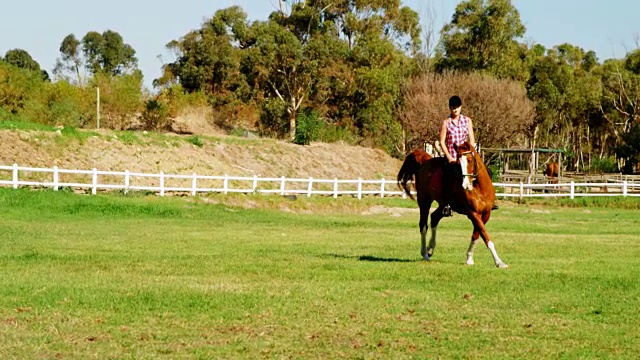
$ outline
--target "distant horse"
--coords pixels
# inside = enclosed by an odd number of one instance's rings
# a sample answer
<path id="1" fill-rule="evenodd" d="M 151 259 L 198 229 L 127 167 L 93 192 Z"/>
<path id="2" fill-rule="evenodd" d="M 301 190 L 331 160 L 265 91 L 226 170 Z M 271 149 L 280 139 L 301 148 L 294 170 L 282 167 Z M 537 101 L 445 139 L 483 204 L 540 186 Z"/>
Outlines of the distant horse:
<path id="1" fill-rule="evenodd" d="M 548 180 L 549 178 L 549 183 L 558 184 L 559 166 L 557 162 L 551 162 L 549 163 L 548 163 L 546 168 L 543 172 L 543 175 L 547 176 Z"/>
<path id="2" fill-rule="evenodd" d="M 490 215 L 495 199 L 495 190 L 487 169 L 475 149 L 466 141 L 455 148 L 460 157 L 457 162 L 461 167 L 462 175 L 450 183 L 444 184 L 444 167 L 447 161 L 445 157 L 439 157 L 427 159 L 421 155 L 421 151 L 415 151 L 407 156 L 397 176 L 398 185 L 402 188 L 409 197 L 413 199 L 408 182 L 413 180 L 417 194 L 417 200 L 420 210 L 421 254 L 424 260 L 429 261 L 435 249 L 437 228 L 439 222 L 442 218 L 442 209 L 445 205 L 443 192 L 444 186 L 452 186 L 453 199 L 450 204 L 452 210 L 467 216 L 471 221 L 474 227 L 469 248 L 467 252 L 467 265 L 474 265 L 473 254 L 478 238 L 481 237 L 490 251 L 497 267 L 504 268 L 509 267 L 498 256 L 493 242 L 485 227 Z M 431 205 L 434 200 L 438 202 L 439 206 L 431 215 L 431 237 L 427 248 L 426 243 L 429 212 Z"/>

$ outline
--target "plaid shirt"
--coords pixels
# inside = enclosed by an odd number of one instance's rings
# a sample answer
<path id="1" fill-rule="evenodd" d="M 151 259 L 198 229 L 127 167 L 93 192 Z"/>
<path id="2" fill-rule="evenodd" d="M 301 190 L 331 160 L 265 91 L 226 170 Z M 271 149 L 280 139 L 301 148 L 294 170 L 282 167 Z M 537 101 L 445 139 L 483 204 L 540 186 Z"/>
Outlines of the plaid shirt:
<path id="1" fill-rule="evenodd" d="M 454 159 L 457 159 L 457 153 L 454 148 L 454 144 L 459 145 L 466 141 L 469 134 L 468 130 L 469 122 L 469 118 L 463 115 L 460 115 L 458 125 L 455 125 L 451 120 L 451 118 L 449 118 L 446 124 L 446 145 L 449 152 Z"/>

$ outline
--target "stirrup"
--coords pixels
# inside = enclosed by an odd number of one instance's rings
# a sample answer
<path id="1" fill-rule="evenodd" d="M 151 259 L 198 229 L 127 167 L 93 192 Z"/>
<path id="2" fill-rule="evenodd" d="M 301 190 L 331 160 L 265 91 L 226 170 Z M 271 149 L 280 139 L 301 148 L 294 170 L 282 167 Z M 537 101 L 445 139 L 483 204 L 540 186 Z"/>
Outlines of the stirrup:
<path id="1" fill-rule="evenodd" d="M 451 209 L 450 205 L 446 205 L 442 210 L 442 215 L 445 217 L 450 217 L 452 216 Z"/>

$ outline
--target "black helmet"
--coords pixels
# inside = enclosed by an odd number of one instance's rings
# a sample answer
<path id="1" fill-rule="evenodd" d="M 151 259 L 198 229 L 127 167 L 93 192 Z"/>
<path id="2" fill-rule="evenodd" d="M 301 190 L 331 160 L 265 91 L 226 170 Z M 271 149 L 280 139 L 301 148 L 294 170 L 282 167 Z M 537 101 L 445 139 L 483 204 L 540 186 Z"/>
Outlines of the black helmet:
<path id="1" fill-rule="evenodd" d="M 452 108 L 456 108 L 461 106 L 462 105 L 462 101 L 460 97 L 456 95 L 453 95 L 449 100 L 449 107 Z"/>

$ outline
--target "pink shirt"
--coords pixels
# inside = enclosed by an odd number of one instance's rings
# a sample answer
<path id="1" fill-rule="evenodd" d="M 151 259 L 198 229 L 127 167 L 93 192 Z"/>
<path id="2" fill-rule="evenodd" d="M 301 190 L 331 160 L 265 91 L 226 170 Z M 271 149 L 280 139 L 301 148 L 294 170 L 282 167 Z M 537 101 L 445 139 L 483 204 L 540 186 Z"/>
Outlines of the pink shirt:
<path id="1" fill-rule="evenodd" d="M 446 137 L 445 139 L 447 148 L 449 152 L 454 159 L 457 159 L 457 153 L 454 148 L 454 144 L 459 145 L 466 141 L 469 134 L 468 130 L 469 122 L 469 118 L 463 115 L 459 115 L 459 120 L 457 125 L 452 122 L 450 117 L 446 123 Z"/>

